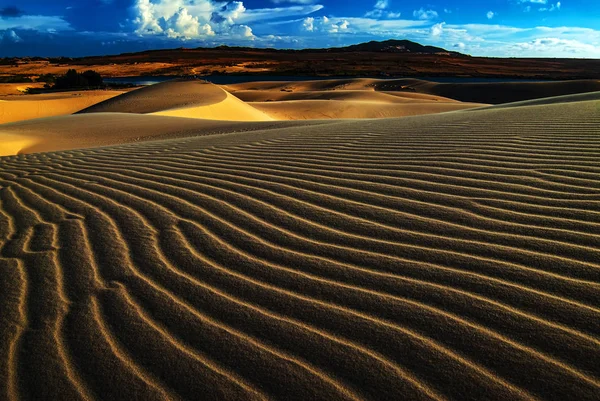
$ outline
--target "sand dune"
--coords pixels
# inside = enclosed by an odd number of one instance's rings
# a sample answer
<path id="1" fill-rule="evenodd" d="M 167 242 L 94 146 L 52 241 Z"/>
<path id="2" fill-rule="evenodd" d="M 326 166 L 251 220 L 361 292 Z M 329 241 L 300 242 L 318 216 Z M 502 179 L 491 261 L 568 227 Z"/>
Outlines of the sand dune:
<path id="1" fill-rule="evenodd" d="M 114 112 L 123 113 L 154 114 L 166 116 L 208 119 L 217 120 L 244 121 L 268 121 L 272 118 L 246 104 L 217 86 L 204 81 L 181 79 L 167 82 L 142 88 L 98 104 L 81 111 L 80 113 Z"/>
<path id="2" fill-rule="evenodd" d="M 600 394 L 600 102 L 589 101 L 470 111 L 395 119 L 311 122 L 225 123 L 157 116 L 126 115 L 115 127 L 140 124 L 140 132 L 150 132 L 157 121 L 169 118 L 182 132 L 196 124 L 209 124 L 232 133 L 123 144 L 117 146 L 2 157 L 0 163 L 0 398 L 10 400 L 159 400 L 267 400 L 599 400 Z M 98 129 L 88 120 L 98 114 L 38 120 L 29 123 Z M 265 127 L 251 132 L 235 132 L 261 123 Z"/>
<path id="3" fill-rule="evenodd" d="M 399 91 L 375 91 L 374 87 L 378 81 L 373 79 L 352 79 L 348 80 L 329 80 L 275 83 L 250 83 L 224 86 L 224 88 L 253 107 L 278 120 L 329 119 L 368 118 L 387 118 L 439 113 L 481 107 L 487 104 L 461 102 L 448 98 L 428 94 Z"/>
<path id="4" fill-rule="evenodd" d="M 399 93 L 375 92 L 361 81 L 320 81 L 312 83 L 296 83 L 294 88 L 311 89 L 292 93 L 276 89 L 270 90 L 262 83 L 257 83 L 259 90 L 239 90 L 237 86 L 226 86 L 222 88 L 203 81 L 175 80 L 134 91 L 84 109 L 81 113 L 110 112 L 153 114 L 165 116 L 219 120 L 252 121 L 322 119 L 361 118 L 381 118 L 445 112 L 484 106 L 480 104 L 463 103 L 454 100 L 426 94 L 412 94 L 405 96 Z M 359 87 L 363 90 L 333 90 L 334 88 L 349 88 Z M 251 84 L 246 84 L 243 88 L 251 87 Z"/>
<path id="5" fill-rule="evenodd" d="M 600 80 L 585 80 L 546 82 L 460 83 L 438 83 L 413 78 L 399 79 L 383 79 L 355 78 L 357 79 L 307 81 L 295 82 L 291 81 L 283 82 L 258 82 L 229 85 L 226 89 L 242 98 L 247 99 L 247 92 L 256 91 L 287 91 L 298 92 L 353 90 L 363 91 L 368 90 L 382 92 L 403 92 L 402 96 L 418 96 L 429 95 L 440 99 L 449 98 L 464 102 L 496 104 L 582 93 L 600 91 Z"/>
<path id="6" fill-rule="evenodd" d="M 71 114 L 95 104 L 122 94 L 124 91 L 102 91 L 65 92 L 54 94 L 33 95 L 5 97 L 0 103 L 0 124 L 31 119 Z"/>

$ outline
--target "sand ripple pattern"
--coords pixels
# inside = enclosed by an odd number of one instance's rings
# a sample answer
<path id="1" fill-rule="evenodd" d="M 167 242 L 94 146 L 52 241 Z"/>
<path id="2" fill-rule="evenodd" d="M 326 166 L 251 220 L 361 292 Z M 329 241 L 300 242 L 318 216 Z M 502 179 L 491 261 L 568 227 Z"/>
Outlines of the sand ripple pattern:
<path id="1" fill-rule="evenodd" d="M 0 158 L 0 400 L 385 400 L 600 400 L 600 114 L 549 113 L 538 120 L 506 117 L 506 109 L 431 117 L 397 120 L 343 122 L 324 126 L 194 138 Z"/>

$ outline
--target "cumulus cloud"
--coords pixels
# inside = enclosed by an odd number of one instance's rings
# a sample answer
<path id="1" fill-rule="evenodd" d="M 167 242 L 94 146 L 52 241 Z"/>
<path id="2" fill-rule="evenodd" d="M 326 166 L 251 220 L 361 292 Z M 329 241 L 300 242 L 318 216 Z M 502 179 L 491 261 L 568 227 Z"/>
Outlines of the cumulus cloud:
<path id="1" fill-rule="evenodd" d="M 445 22 L 441 22 L 443 23 L 438 23 L 432 26 L 430 30 L 431 34 L 431 36 L 436 37 L 438 37 L 443 34 Z"/>
<path id="2" fill-rule="evenodd" d="M 375 3 L 374 8 L 377 9 L 381 9 L 381 10 L 385 9 L 389 7 L 389 1 L 387 0 L 379 0 Z"/>
<path id="3" fill-rule="evenodd" d="M 418 9 L 420 10 L 414 10 L 413 12 L 413 16 L 421 20 L 429 20 L 434 19 L 438 17 L 438 13 L 436 11 L 432 10 L 426 10 L 423 8 Z"/>
<path id="4" fill-rule="evenodd" d="M 374 5 L 372 10 L 368 11 L 364 16 L 367 18 L 381 18 L 396 19 L 400 17 L 402 13 L 388 10 L 390 4 L 388 0 L 378 0 Z"/>
<path id="5" fill-rule="evenodd" d="M 18 43 L 23 41 L 21 38 L 15 31 L 11 30 L 7 30 L 3 32 L 1 30 L 0 33 L 0 42 L 4 41 L 14 43 Z"/>
<path id="6" fill-rule="evenodd" d="M 488 11 L 486 15 L 488 19 L 491 19 L 495 17 L 493 16 L 497 15 L 492 11 Z"/>
<path id="7" fill-rule="evenodd" d="M 187 9 L 182 7 L 169 19 L 164 20 L 165 32 L 168 37 L 173 38 L 183 38 L 187 39 L 210 36 L 214 36 L 215 34 L 211 26 L 207 23 L 201 22 L 198 17 L 190 15 Z"/>
<path id="8" fill-rule="evenodd" d="M 309 32 L 313 32 L 315 30 L 314 21 L 315 23 L 315 18 L 313 17 L 308 17 L 303 20 L 302 25 L 304 30 Z"/>
<path id="9" fill-rule="evenodd" d="M 311 32 L 317 32 L 338 33 L 348 31 L 350 24 L 349 20 L 343 19 L 332 19 L 325 16 L 317 18 L 309 17 L 305 18 L 302 22 L 302 27 L 304 31 Z"/>
<path id="10" fill-rule="evenodd" d="M 252 30 L 249 26 L 243 25 L 237 25 L 232 27 L 231 32 L 230 32 L 232 37 L 237 38 L 242 38 L 253 39 L 254 35 Z"/>
<path id="11" fill-rule="evenodd" d="M 193 2 L 189 2 L 182 0 L 136 0 L 134 7 L 136 17 L 133 21 L 136 33 L 142 36 L 151 35 L 165 36 L 169 38 L 188 40 L 193 39 L 203 39 L 212 37 L 218 34 L 225 36 L 234 36 L 240 38 L 253 38 L 252 29 L 240 21 L 247 10 L 241 1 L 234 1 L 226 4 L 205 0 L 197 0 Z"/>

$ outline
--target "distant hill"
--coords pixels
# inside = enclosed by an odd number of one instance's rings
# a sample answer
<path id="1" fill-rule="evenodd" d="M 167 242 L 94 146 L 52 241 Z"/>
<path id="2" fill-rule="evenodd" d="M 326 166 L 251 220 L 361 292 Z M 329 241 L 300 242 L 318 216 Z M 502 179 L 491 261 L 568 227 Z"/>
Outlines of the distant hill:
<path id="1" fill-rule="evenodd" d="M 430 54 L 443 54 L 460 55 L 460 53 L 446 50 L 442 48 L 431 46 L 425 46 L 418 43 L 407 40 L 387 40 L 385 41 L 373 41 L 344 47 L 325 49 L 329 52 L 373 52 L 396 53 Z"/>
<path id="2" fill-rule="evenodd" d="M 464 55 L 460 53 L 433 46 L 425 46 L 409 40 L 399 40 L 391 39 L 384 41 L 373 41 L 342 47 L 325 48 L 311 49 L 312 48 L 298 50 L 294 49 L 278 49 L 268 48 L 264 49 L 247 47 L 235 47 L 222 45 L 215 48 L 197 48 L 197 50 L 225 50 L 248 51 L 259 51 L 289 53 L 337 53 L 360 52 L 397 53 L 426 54 L 443 54 L 457 56 Z"/>
<path id="3" fill-rule="evenodd" d="M 43 57 L 0 58 L 0 65 L 14 65 L 26 62 L 47 61 L 58 64 L 70 64 L 77 61 L 86 60 L 111 59 L 121 57 L 139 57 L 144 55 L 169 54 L 176 56 L 191 52 L 215 52 L 219 53 L 223 51 L 232 52 L 275 54 L 283 55 L 290 54 L 304 54 L 309 53 L 313 54 L 360 53 L 405 54 L 418 55 L 436 55 L 467 56 L 461 53 L 432 46 L 426 46 L 407 40 L 399 40 L 391 39 L 384 41 L 373 41 L 342 47 L 324 48 L 290 49 L 260 48 L 222 45 L 210 48 L 206 47 L 190 48 L 162 49 L 147 50 L 139 52 L 124 53 L 117 55 L 91 56 L 75 58 L 69 57 L 53 57 L 49 58 Z"/>

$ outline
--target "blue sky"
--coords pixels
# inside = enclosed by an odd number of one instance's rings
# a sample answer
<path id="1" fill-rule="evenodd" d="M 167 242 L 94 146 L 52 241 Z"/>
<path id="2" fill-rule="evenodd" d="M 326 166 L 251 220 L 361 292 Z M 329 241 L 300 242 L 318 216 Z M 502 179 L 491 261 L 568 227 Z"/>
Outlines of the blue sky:
<path id="1" fill-rule="evenodd" d="M 231 1 L 203 0 L 0 0 L 0 56 L 76 56 L 111 54 L 161 48 L 213 46 L 222 44 L 258 47 L 295 48 L 341 46 L 372 40 L 407 39 L 479 56 L 522 57 L 565 57 L 600 58 L 600 0 L 492 0 L 483 2 L 474 0 L 372 0 L 368 1 L 336 0 L 257 0 Z"/>

